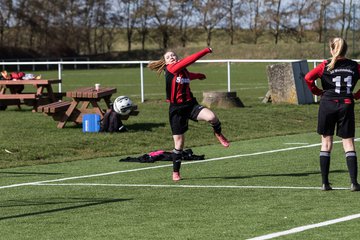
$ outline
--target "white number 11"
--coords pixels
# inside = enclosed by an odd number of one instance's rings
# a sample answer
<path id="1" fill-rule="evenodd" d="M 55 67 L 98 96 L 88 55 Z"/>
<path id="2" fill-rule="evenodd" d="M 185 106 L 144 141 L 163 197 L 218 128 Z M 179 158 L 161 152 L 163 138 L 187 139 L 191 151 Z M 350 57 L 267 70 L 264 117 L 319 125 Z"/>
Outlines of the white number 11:
<path id="1" fill-rule="evenodd" d="M 352 76 L 347 76 L 349 77 L 344 78 L 344 82 L 346 83 L 346 88 L 347 94 L 350 94 L 351 93 L 352 81 Z M 332 81 L 335 82 L 335 87 L 336 85 L 335 92 L 340 94 L 341 82 L 341 76 L 338 76 L 334 78 L 333 77 Z"/>

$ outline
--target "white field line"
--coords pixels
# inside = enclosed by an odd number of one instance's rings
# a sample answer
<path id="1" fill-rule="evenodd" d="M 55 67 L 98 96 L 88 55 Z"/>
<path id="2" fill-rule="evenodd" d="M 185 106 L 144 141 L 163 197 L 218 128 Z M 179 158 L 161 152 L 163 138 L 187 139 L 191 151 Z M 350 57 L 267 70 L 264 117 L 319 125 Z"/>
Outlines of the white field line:
<path id="1" fill-rule="evenodd" d="M 350 215 L 345 217 L 327 221 L 315 224 L 302 226 L 285 231 L 274 233 L 253 238 L 248 240 L 260 240 L 271 239 L 277 237 L 291 234 L 303 231 L 314 228 L 326 226 L 337 223 L 352 220 L 358 218 L 360 218 L 360 214 L 356 214 L 354 215 Z M 76 184 L 50 184 L 48 183 L 75 179 L 95 177 L 108 175 L 120 173 L 132 172 L 166 167 L 172 166 L 172 164 L 143 168 L 128 170 L 119 171 L 97 174 L 81 176 L 42 181 L 25 183 L 16 184 L 4 186 L 0 186 L 0 189 L 10 188 L 22 186 L 37 185 L 74 185 Z M 166 185 L 128 184 L 106 184 L 108 186 L 127 186 L 132 187 L 136 186 L 141 187 L 147 186 L 145 187 L 180 187 L 187 188 L 185 187 L 202 188 L 208 187 L 219 188 L 278 188 L 307 189 L 319 189 L 312 187 L 279 187 L 267 186 L 269 187 L 261 186 L 213 186 L 191 185 Z M 305 146 L 294 147 L 261 152 L 246 154 L 242 154 L 224 157 L 209 159 L 201 161 L 190 162 L 186 162 L 183 164 L 193 164 L 220 160 L 234 158 L 259 155 L 271 153 L 281 152 L 313 147 L 322 145 L 318 143 Z M 78 183 L 77 185 L 87 186 L 92 185 L 100 186 L 100 185 L 104 186 L 105 184 L 86 184 Z M 339 143 L 342 141 L 336 141 L 333 143 Z"/>
<path id="2" fill-rule="evenodd" d="M 156 166 L 150 167 L 140 168 L 125 170 L 109 172 L 103 173 L 71 177 L 40 181 L 23 183 L 15 184 L 10 185 L 0 186 L 0 189 L 12 188 L 37 184 L 45 183 L 58 182 L 62 181 L 80 179 L 96 177 L 111 175 L 122 173 L 141 171 L 168 167 L 172 167 L 172 164 L 167 164 L 165 165 Z M 251 153 L 247 154 L 241 154 L 235 155 L 216 158 L 208 159 L 199 161 L 185 162 L 182 163 L 183 165 L 188 164 L 193 164 L 209 162 L 222 160 L 234 158 L 246 157 L 260 155 L 282 152 L 294 150 L 319 146 L 322 144 L 318 143 L 316 144 L 312 144 L 304 146 L 300 146 L 287 148 L 271 150 L 267 151 Z M 334 141 L 334 143 L 338 143 L 342 141 Z"/>
<path id="3" fill-rule="evenodd" d="M 290 142 L 288 143 L 283 143 L 286 145 L 306 145 L 310 143 L 293 142 Z"/>
<path id="4" fill-rule="evenodd" d="M 260 236 L 253 238 L 247 240 L 263 240 L 270 239 L 278 237 L 296 233 L 304 231 L 315 228 L 322 227 L 338 223 L 348 221 L 355 219 L 360 218 L 360 214 L 353 214 L 355 215 L 351 215 L 340 218 L 335 219 L 322 222 L 314 224 L 302 226 L 291 229 L 285 231 L 273 233 L 266 235 Z"/>
<path id="5" fill-rule="evenodd" d="M 172 185 L 146 184 L 113 184 L 91 183 L 37 183 L 39 184 L 34 184 L 32 185 L 41 186 L 93 186 L 116 187 L 136 187 L 159 188 L 210 188 L 233 189 L 290 189 L 313 190 L 319 190 L 322 188 L 318 187 L 304 187 L 282 186 L 244 186 L 216 185 L 180 185 L 176 184 Z M 349 188 L 334 188 L 332 189 L 339 190 L 349 190 Z"/>
<path id="6" fill-rule="evenodd" d="M 171 167 L 172 165 L 173 164 L 168 164 L 166 165 L 165 165 L 149 167 L 118 171 L 103 173 L 87 175 L 64 178 L 49 180 L 33 182 L 15 184 L 3 186 L 0 186 L 0 189 L 10 188 L 31 185 L 45 183 L 58 182 L 62 181 L 79 179 L 104 176 L 116 174 L 140 171 L 162 168 L 167 167 Z M 279 152 L 288 151 L 304 148 L 308 148 L 318 146 L 322 144 L 318 143 L 317 144 L 313 144 L 305 146 L 302 146 L 287 148 L 273 150 L 246 154 L 242 154 L 222 157 L 209 159 L 199 161 L 189 162 L 185 162 L 181 164 L 187 164 L 192 164 L 208 162 L 234 158 L 244 157 L 251 156 L 266 154 Z"/>

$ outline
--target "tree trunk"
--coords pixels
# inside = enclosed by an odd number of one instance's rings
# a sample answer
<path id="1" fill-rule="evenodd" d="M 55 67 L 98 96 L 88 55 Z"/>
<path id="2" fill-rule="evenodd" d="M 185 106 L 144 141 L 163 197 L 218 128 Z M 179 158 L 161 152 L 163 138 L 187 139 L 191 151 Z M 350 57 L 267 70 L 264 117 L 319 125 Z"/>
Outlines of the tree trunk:
<path id="1" fill-rule="evenodd" d="M 209 92 L 203 92 L 203 98 L 202 105 L 203 105 L 210 108 L 213 107 L 227 108 L 238 107 L 244 107 L 244 105 L 241 101 L 236 95 L 236 92 L 223 92 L 211 91 Z"/>

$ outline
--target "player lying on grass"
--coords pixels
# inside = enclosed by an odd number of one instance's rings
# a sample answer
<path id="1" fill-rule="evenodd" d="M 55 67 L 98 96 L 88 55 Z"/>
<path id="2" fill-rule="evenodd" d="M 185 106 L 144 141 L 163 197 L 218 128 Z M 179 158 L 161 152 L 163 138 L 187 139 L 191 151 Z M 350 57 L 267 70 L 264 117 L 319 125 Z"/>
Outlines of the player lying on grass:
<path id="1" fill-rule="evenodd" d="M 224 147 L 229 147 L 229 141 L 225 138 L 221 132 L 221 123 L 213 111 L 199 104 L 193 95 L 190 89 L 190 81 L 196 79 L 204 80 L 207 77 L 201 73 L 194 73 L 190 72 L 185 68 L 207 54 L 212 52 L 212 48 L 206 48 L 198 52 L 180 60 L 174 52 L 170 51 L 166 52 L 160 60 L 156 61 L 150 62 L 148 66 L 151 70 L 156 71 L 159 75 L 164 71 L 166 84 L 166 100 L 170 103 L 169 110 L 169 119 L 174 142 L 173 159 L 173 180 L 178 182 L 181 178 L 180 176 L 181 158 L 185 139 L 184 135 L 188 128 L 188 120 L 190 119 L 194 121 L 206 121 L 210 123 L 214 131 L 216 137 Z"/>

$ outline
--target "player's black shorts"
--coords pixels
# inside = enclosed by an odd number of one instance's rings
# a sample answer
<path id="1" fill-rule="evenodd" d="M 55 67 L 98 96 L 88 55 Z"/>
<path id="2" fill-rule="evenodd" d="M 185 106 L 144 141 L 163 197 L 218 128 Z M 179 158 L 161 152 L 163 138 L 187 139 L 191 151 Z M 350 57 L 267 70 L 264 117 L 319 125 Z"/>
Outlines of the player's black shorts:
<path id="1" fill-rule="evenodd" d="M 329 136 L 333 136 L 336 126 L 336 135 L 342 138 L 353 138 L 355 135 L 355 122 L 354 107 L 354 103 L 348 103 L 336 102 L 333 100 L 327 100 L 321 99 L 320 103 L 318 115 L 318 125 L 317 132 L 322 135 Z"/>
<path id="2" fill-rule="evenodd" d="M 197 121 L 197 117 L 202 109 L 206 107 L 203 106 L 198 104 L 199 103 L 195 100 L 190 102 L 183 105 L 170 105 L 169 110 L 169 120 L 173 136 L 174 135 L 181 135 L 185 133 L 188 129 L 188 120 L 190 119 L 194 121 Z"/>

